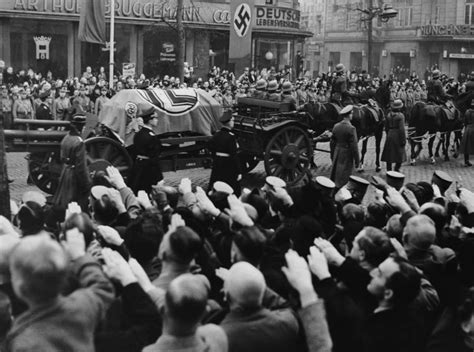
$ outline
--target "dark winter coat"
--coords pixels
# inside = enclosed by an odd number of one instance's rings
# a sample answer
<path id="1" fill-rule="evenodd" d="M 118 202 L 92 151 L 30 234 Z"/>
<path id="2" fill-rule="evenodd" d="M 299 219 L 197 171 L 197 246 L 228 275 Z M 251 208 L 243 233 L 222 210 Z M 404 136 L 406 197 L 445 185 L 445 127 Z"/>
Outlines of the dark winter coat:
<path id="1" fill-rule="evenodd" d="M 406 153 L 405 148 L 406 142 L 405 123 L 405 119 L 403 113 L 399 112 L 390 112 L 387 117 L 385 123 L 386 138 L 381 160 L 390 163 L 401 163 L 406 161 Z"/>
<path id="2" fill-rule="evenodd" d="M 134 151 L 136 156 L 129 182 L 130 187 L 136 194 L 140 190 L 150 193 L 153 185 L 155 185 L 164 178 L 163 177 L 159 162 L 159 155 L 161 148 L 161 143 L 159 137 L 155 135 L 151 128 L 144 126 L 134 135 Z"/>
<path id="3" fill-rule="evenodd" d="M 71 131 L 62 139 L 60 150 L 60 157 L 63 164 L 63 167 L 59 181 L 59 185 L 53 198 L 53 204 L 66 208 L 69 203 L 74 201 L 80 205 L 82 209 L 87 209 L 88 199 L 89 193 L 92 183 L 86 161 L 86 150 L 84 142 L 81 137 Z"/>
<path id="4" fill-rule="evenodd" d="M 474 154 L 474 109 L 468 109 L 465 114 L 465 128 L 462 139 L 460 147 L 460 151 L 465 154 Z"/>
<path id="5" fill-rule="evenodd" d="M 216 132 L 212 138 L 208 141 L 208 149 L 212 152 L 213 165 L 209 183 L 209 188 L 211 188 L 216 181 L 221 181 L 230 185 L 233 189 L 235 194 L 240 195 L 240 184 L 237 177 L 241 174 L 241 169 L 237 152 L 239 147 L 234 133 L 228 127 L 223 127 L 220 131 Z"/>
<path id="6" fill-rule="evenodd" d="M 331 178 L 335 183 L 337 188 L 344 186 L 348 181 L 354 170 L 354 167 L 358 165 L 360 160 L 359 157 L 358 145 L 357 144 L 358 140 L 355 127 L 348 120 L 343 120 L 334 126 L 330 143 L 332 164 L 333 163 L 331 174 Z"/>

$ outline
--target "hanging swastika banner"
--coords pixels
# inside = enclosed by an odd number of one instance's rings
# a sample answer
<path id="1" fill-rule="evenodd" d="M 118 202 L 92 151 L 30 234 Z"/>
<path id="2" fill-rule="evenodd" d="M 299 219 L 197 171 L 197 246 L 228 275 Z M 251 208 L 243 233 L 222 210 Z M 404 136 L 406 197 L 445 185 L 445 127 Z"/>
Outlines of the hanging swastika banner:
<path id="1" fill-rule="evenodd" d="M 231 17 L 230 26 L 229 49 L 229 61 L 235 64 L 234 71 L 240 75 L 242 73 L 244 66 L 250 66 L 251 62 L 252 25 L 254 21 L 253 17 L 254 7 L 254 0 L 247 0 L 243 2 L 240 0 L 231 0 L 230 5 L 230 11 Z"/>

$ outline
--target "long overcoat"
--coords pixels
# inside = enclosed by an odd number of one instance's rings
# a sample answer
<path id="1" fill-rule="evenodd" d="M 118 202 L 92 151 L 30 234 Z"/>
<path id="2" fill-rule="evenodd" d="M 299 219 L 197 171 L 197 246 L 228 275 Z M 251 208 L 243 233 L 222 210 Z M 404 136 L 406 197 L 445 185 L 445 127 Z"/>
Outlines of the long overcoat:
<path id="1" fill-rule="evenodd" d="M 238 144 L 234 134 L 228 127 L 223 127 L 221 130 L 215 133 L 208 143 L 208 148 L 212 154 L 213 164 L 209 184 L 210 189 L 216 181 L 222 181 L 230 185 L 233 189 L 235 194 L 240 195 L 240 184 L 237 177 L 241 174 L 241 168 L 238 155 Z"/>
<path id="2" fill-rule="evenodd" d="M 62 140 L 60 148 L 60 158 L 63 164 L 63 168 L 61 174 L 58 187 L 53 198 L 53 204 L 66 208 L 70 202 L 77 202 L 83 210 L 87 210 L 88 198 L 92 182 L 86 162 L 86 150 L 84 142 L 80 136 L 70 131 Z"/>
<path id="3" fill-rule="evenodd" d="M 333 129 L 330 144 L 332 164 L 331 178 L 335 183 L 337 188 L 344 186 L 348 181 L 356 166 L 358 166 L 360 160 L 357 142 L 358 141 L 356 129 L 348 120 L 343 120 L 335 125 Z"/>
<path id="4" fill-rule="evenodd" d="M 474 109 L 468 109 L 465 114 L 465 128 L 462 139 L 461 143 L 460 148 L 461 153 L 468 154 L 474 154 Z"/>
<path id="5" fill-rule="evenodd" d="M 387 116 L 385 123 L 386 138 L 384 148 L 382 153 L 381 160 L 388 163 L 401 163 L 406 161 L 406 154 L 405 147 L 406 143 L 405 120 L 403 113 L 399 112 L 390 112 Z"/>
<path id="6" fill-rule="evenodd" d="M 150 194 L 153 185 L 155 185 L 164 178 L 161 169 L 159 161 L 159 156 L 161 149 L 161 142 L 159 136 L 155 135 L 151 128 L 144 126 L 134 135 L 134 150 L 136 157 L 129 180 L 129 185 L 136 195 L 141 189 Z"/>

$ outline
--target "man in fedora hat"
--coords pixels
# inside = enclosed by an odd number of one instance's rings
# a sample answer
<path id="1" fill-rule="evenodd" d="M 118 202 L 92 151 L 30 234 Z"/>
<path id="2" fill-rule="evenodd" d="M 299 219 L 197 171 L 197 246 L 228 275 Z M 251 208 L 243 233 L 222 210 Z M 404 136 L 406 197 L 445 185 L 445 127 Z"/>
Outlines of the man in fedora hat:
<path id="1" fill-rule="evenodd" d="M 402 100 L 396 99 L 391 105 L 391 110 L 386 117 L 385 124 L 386 138 L 381 160 L 387 163 L 387 171 L 392 170 L 392 163 L 395 163 L 395 171 L 399 171 L 402 163 L 406 160 L 406 154 L 405 147 L 406 143 L 405 122 L 405 118 L 402 112 L 403 106 Z"/>
<path id="2" fill-rule="evenodd" d="M 63 164 L 63 168 L 61 174 L 58 187 L 52 200 L 53 204 L 64 209 L 67 207 L 70 202 L 77 202 L 81 207 L 81 209 L 87 209 L 89 193 L 92 183 L 86 161 L 86 148 L 83 140 L 81 137 L 82 130 L 86 122 L 86 118 L 84 114 L 75 114 L 72 119 L 69 132 L 62 140 L 60 148 L 60 157 Z"/>
<path id="3" fill-rule="evenodd" d="M 339 113 L 343 120 L 334 126 L 330 143 L 331 157 L 333 164 L 331 174 L 331 178 L 335 183 L 338 189 L 347 183 L 355 167 L 359 165 L 360 159 L 358 147 L 357 143 L 358 141 L 357 135 L 355 127 L 351 124 L 353 105 L 349 105 L 344 108 Z"/>
<path id="4" fill-rule="evenodd" d="M 220 131 L 215 133 L 208 143 L 208 148 L 211 152 L 213 161 L 212 170 L 209 183 L 209 189 L 212 189 L 212 187 L 216 181 L 222 181 L 231 186 L 237 196 L 239 196 L 241 191 L 240 182 L 242 177 L 241 172 L 241 168 L 238 153 L 239 146 L 237 142 L 236 137 L 232 130 L 234 122 L 231 110 L 226 110 L 220 120 L 223 125 Z"/>
<path id="5" fill-rule="evenodd" d="M 54 100 L 52 110 L 53 119 L 56 120 L 68 120 L 70 116 L 70 112 L 72 107 L 70 99 L 67 96 L 68 91 L 66 86 L 62 86 L 60 90 L 59 91 L 59 97 Z"/>
<path id="6" fill-rule="evenodd" d="M 440 79 L 440 75 L 441 75 L 439 70 L 434 70 L 432 73 L 432 79 L 428 81 L 427 88 L 427 101 L 438 104 L 442 104 L 446 102 L 451 96 L 447 95 Z"/>

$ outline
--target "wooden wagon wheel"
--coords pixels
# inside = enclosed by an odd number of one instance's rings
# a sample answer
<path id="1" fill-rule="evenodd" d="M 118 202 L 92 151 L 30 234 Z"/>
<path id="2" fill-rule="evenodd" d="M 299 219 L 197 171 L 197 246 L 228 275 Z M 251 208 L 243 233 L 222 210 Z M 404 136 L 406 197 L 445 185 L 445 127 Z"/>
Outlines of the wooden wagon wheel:
<path id="1" fill-rule="evenodd" d="M 295 184 L 305 176 L 310 168 L 313 151 L 312 144 L 308 135 L 302 128 L 295 126 L 290 126 L 282 129 L 275 134 L 269 141 L 265 150 L 264 159 L 265 170 L 268 175 L 279 177 L 289 184 Z"/>
<path id="2" fill-rule="evenodd" d="M 239 160 L 241 165 L 241 169 L 243 174 L 246 174 L 253 170 L 258 164 L 261 160 L 255 155 L 244 153 L 240 153 L 239 156 Z"/>
<path id="3" fill-rule="evenodd" d="M 33 153 L 28 157 L 28 165 L 30 177 L 34 184 L 42 191 L 49 194 L 54 194 L 58 186 L 63 165 L 60 160 L 60 151 L 55 152 Z M 85 140 L 85 144 L 87 153 L 87 165 L 105 160 L 117 168 L 126 179 L 133 164 L 133 162 L 126 149 L 118 142 L 106 137 L 95 137 Z"/>
<path id="4" fill-rule="evenodd" d="M 88 165 L 102 161 L 107 161 L 119 170 L 124 177 L 127 178 L 133 164 L 133 161 L 124 146 L 120 143 L 108 137 L 94 137 L 85 140 L 85 144 L 87 153 L 87 163 Z"/>
<path id="5" fill-rule="evenodd" d="M 50 152 L 32 153 L 27 157 L 28 163 L 29 176 L 32 182 L 42 191 L 49 194 L 54 194 L 57 188 L 62 168 L 62 164 L 60 160 L 60 154 L 58 150 L 57 152 Z"/>

